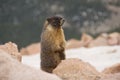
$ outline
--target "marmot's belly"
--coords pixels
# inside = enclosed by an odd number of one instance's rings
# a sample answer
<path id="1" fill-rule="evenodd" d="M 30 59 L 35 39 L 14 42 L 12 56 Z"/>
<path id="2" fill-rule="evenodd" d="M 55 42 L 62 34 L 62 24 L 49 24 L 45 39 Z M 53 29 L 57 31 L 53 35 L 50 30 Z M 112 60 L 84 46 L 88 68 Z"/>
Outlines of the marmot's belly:
<path id="1" fill-rule="evenodd" d="M 41 66 L 48 67 L 53 67 L 54 68 L 60 63 L 61 59 L 59 55 L 59 53 L 56 53 L 52 54 L 54 53 L 47 54 L 43 54 L 45 53 L 41 54 L 42 58 L 41 56 Z M 45 62 L 42 62 L 43 61 Z"/>

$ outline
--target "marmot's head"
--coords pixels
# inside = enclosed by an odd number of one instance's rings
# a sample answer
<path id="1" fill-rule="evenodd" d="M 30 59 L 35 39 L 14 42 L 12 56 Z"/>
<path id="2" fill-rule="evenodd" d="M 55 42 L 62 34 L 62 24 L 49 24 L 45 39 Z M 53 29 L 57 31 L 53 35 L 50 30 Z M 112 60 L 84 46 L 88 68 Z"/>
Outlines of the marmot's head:
<path id="1" fill-rule="evenodd" d="M 47 18 L 47 20 L 48 24 L 54 27 L 55 28 L 60 28 L 63 24 L 65 20 L 63 18 L 56 16 L 52 16 L 54 17 Z"/>

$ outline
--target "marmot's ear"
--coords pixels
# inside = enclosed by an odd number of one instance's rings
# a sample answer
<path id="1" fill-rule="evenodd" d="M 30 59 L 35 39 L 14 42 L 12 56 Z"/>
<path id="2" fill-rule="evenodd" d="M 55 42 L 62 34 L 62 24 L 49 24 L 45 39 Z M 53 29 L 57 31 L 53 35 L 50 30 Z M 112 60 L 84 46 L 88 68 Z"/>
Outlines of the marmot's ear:
<path id="1" fill-rule="evenodd" d="M 51 18 L 47 18 L 47 21 L 50 22 L 51 20 Z"/>

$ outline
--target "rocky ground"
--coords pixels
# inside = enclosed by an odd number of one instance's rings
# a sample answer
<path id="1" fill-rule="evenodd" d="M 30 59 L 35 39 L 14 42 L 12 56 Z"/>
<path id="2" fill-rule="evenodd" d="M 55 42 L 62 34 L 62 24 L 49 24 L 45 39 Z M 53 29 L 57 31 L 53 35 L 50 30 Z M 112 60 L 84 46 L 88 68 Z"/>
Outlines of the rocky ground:
<path id="1" fill-rule="evenodd" d="M 89 35 L 85 34 L 84 33 L 80 40 L 70 39 L 72 40 L 67 41 L 66 54 L 66 60 L 64 60 L 54 69 L 52 74 L 47 73 L 42 71 L 40 68 L 40 43 L 31 44 L 25 48 L 22 48 L 19 52 L 16 44 L 11 42 L 5 43 L 4 45 L 0 45 L 0 80 L 120 80 L 120 33 L 115 32 L 110 34 L 104 33 L 99 36 L 96 38 L 95 39 Z"/>

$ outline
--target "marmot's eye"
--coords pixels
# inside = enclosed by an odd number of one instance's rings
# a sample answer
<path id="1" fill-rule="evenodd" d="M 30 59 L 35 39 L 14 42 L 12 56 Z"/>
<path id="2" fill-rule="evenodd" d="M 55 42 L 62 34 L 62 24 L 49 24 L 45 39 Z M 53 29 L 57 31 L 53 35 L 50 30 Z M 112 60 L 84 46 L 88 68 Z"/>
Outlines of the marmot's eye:
<path id="1" fill-rule="evenodd" d="M 61 18 L 60 16 L 59 20 L 63 19 Z"/>
<path id="2" fill-rule="evenodd" d="M 52 22 L 56 22 L 56 20 L 52 20 Z"/>

